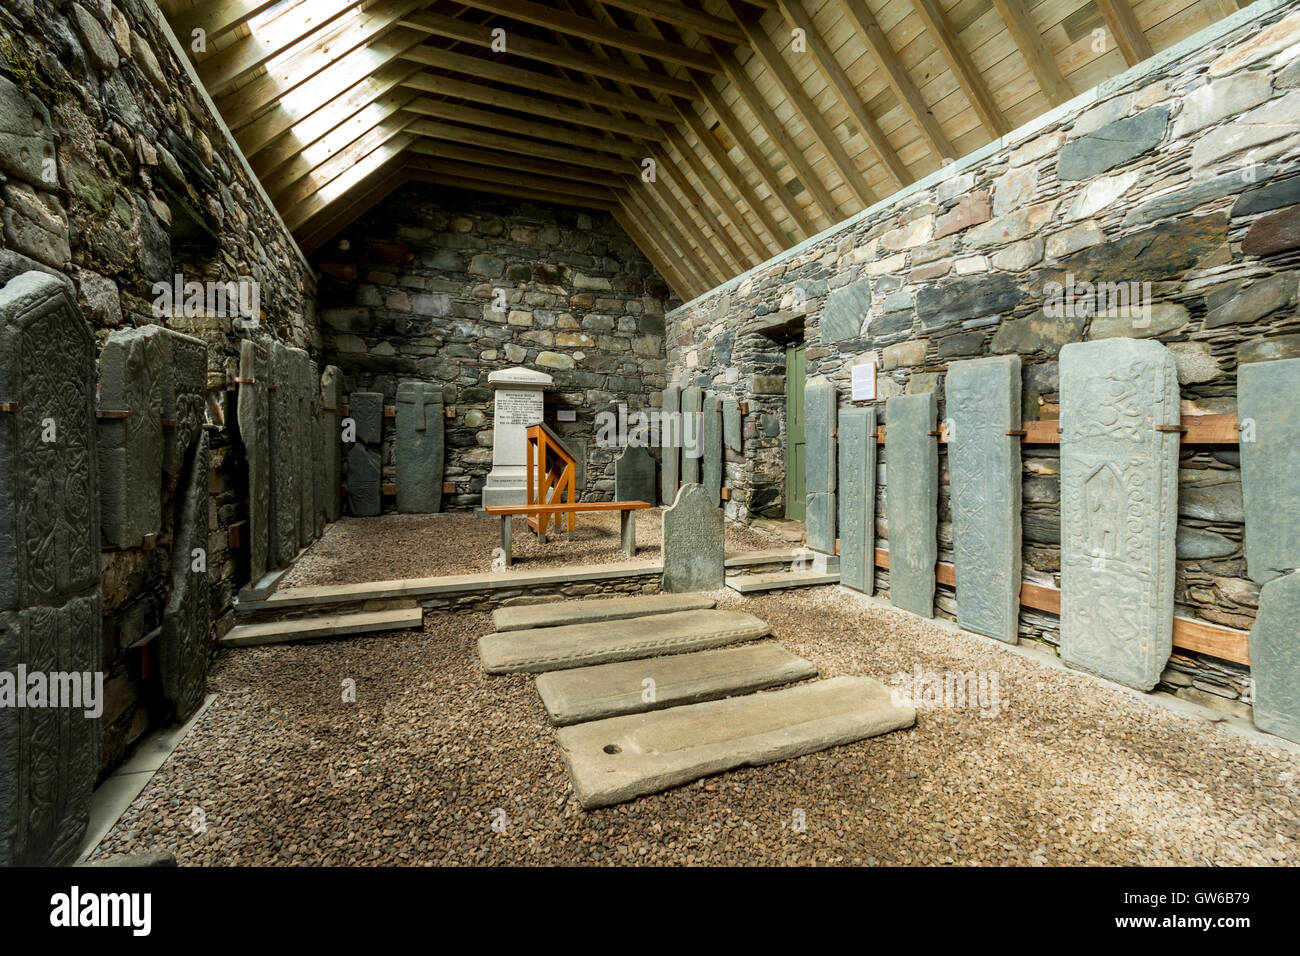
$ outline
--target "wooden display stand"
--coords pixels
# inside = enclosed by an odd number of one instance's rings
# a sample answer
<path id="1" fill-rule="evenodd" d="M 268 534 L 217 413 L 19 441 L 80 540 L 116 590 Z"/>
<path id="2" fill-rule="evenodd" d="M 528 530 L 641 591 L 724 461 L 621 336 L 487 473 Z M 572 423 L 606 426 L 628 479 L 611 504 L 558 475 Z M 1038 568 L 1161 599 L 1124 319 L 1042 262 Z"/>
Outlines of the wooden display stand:
<path id="1" fill-rule="evenodd" d="M 526 504 L 534 506 L 552 504 L 576 505 L 576 461 L 558 437 L 544 423 L 528 427 L 526 434 Z M 526 520 L 529 527 L 537 534 L 544 537 L 552 520 L 556 521 L 558 532 L 561 515 L 567 511 L 567 530 L 571 535 L 575 529 L 575 510 L 561 508 L 554 511 L 541 511 L 528 514 Z"/>

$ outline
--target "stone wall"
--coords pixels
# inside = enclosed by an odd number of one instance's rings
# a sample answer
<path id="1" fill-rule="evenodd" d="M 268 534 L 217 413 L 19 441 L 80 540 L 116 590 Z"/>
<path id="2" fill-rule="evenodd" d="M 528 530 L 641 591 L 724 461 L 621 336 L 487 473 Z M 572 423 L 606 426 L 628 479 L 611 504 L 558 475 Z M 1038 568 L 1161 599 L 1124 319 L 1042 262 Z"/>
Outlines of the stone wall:
<path id="1" fill-rule="evenodd" d="M 1234 412 L 1238 364 L 1300 354 L 1300 272 L 1300 20 L 1294 3 L 1261 2 L 668 315 L 669 381 L 701 386 L 748 402 L 743 451 L 727 462 L 728 516 L 741 521 L 784 513 L 784 344 L 806 341 L 807 374 L 828 376 L 848 405 L 851 368 L 877 361 L 877 407 L 883 422 L 885 398 L 902 393 L 938 392 L 942 420 L 947 362 L 986 354 L 1021 354 L 1025 419 L 1058 418 L 1058 353 L 1065 342 L 1124 336 L 1159 339 L 1175 353 L 1184 415 Z M 1254 620 L 1258 589 L 1246 576 L 1242 551 L 1243 514 L 1236 447 L 1182 446 L 1176 612 L 1245 630 Z M 1023 445 L 1024 577 L 1059 586 L 1059 455 L 1056 445 Z M 1148 315 L 1055 309 L 1051 294 L 1072 276 L 1075 283 L 1150 282 Z M 1176 652 L 1168 678 L 1203 695 L 1236 702 L 1246 672 L 1234 664 Z M 941 461 L 939 560 L 952 560 L 946 453 Z M 1055 618 L 1025 610 L 1021 635 L 1055 642 Z M 883 466 L 877 520 L 879 538 L 889 538 Z M 949 615 L 956 606 L 950 590 L 937 600 Z"/>
<path id="2" fill-rule="evenodd" d="M 33 268 L 68 278 L 101 349 L 112 330 L 156 323 L 197 336 L 207 344 L 207 421 L 212 454 L 207 544 L 212 614 L 217 629 L 229 628 L 232 593 L 247 578 L 246 559 L 229 545 L 230 528 L 246 519 L 246 488 L 241 451 L 224 426 L 234 417 L 233 384 L 240 336 L 255 335 L 313 347 L 314 277 L 243 163 L 201 89 L 164 32 L 152 0 L 7 0 L 0 11 L 0 283 Z M 176 490 L 174 479 L 162 488 L 162 531 L 148 547 L 103 550 L 104 694 L 102 767 L 111 767 L 148 726 L 171 715 L 159 682 L 157 639 L 167 596 Z M 260 324 L 251 331 L 234 327 L 231 317 L 160 315 L 154 282 L 171 282 L 178 272 L 188 281 L 256 282 L 260 299 Z"/>
<path id="3" fill-rule="evenodd" d="M 411 378 L 441 386 L 444 404 L 456 417 L 446 421 L 445 480 L 457 486 L 444 507 L 477 506 L 492 459 L 492 394 L 486 379 L 493 370 L 516 366 L 541 369 L 555 378 L 547 394 L 547 418 L 576 451 L 585 444 L 586 501 L 612 498 L 614 449 L 596 446 L 595 415 L 624 403 L 630 411 L 655 405 L 664 385 L 663 314 L 678 304 L 666 284 L 609 214 L 413 183 L 402 188 L 352 225 L 315 257 L 320 270 L 320 310 L 328 360 L 344 370 L 344 391 L 378 391 L 392 405 L 400 379 Z M 383 481 L 394 481 L 392 420 L 385 424 Z M 574 410 L 575 422 L 555 422 L 555 409 Z M 384 509 L 392 511 L 396 502 L 389 496 Z"/>

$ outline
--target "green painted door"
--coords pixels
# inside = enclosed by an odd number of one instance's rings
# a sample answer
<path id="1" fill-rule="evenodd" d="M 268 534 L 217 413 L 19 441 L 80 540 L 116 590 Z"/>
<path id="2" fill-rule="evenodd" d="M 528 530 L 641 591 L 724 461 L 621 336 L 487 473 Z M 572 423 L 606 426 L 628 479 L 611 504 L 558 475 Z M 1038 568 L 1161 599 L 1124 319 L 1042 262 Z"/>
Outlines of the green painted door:
<path id="1" fill-rule="evenodd" d="M 805 455 L 806 451 L 804 409 L 805 361 L 805 346 L 801 344 L 786 347 L 786 517 L 793 520 L 804 521 L 806 505 Z"/>

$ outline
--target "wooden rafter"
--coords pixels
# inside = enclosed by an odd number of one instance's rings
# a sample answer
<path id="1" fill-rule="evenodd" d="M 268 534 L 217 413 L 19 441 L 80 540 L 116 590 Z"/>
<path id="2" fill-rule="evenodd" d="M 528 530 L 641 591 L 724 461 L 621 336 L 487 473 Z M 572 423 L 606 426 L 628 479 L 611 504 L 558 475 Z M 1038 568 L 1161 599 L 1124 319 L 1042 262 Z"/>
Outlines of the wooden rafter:
<path id="1" fill-rule="evenodd" d="M 735 45 L 744 45 L 747 41 L 745 35 L 732 20 L 716 16 L 673 0 L 605 0 L 610 4 L 636 14 L 668 23 L 682 29 L 691 30 L 703 36 L 710 36 Z"/>
<path id="2" fill-rule="evenodd" d="M 548 141 L 600 151 L 615 153 L 639 159 L 645 155 L 644 147 L 634 142 L 602 137 L 598 135 L 580 132 L 572 128 L 459 105 L 426 97 L 420 97 L 407 106 L 409 111 L 423 115 L 493 130 L 507 131 Z"/>
<path id="3" fill-rule="evenodd" d="M 400 156 L 408 142 L 413 138 L 410 134 L 402 133 L 397 138 L 379 144 L 369 152 L 354 158 L 342 169 L 331 168 L 331 176 L 312 182 L 303 188 L 291 189 L 285 198 L 284 214 L 286 223 L 291 230 L 296 230 L 320 211 L 343 198 L 369 174 Z"/>
<path id="4" fill-rule="evenodd" d="M 299 233 L 299 244 L 306 255 L 314 252 L 407 182 L 410 177 L 400 159 L 396 169 L 382 171 L 381 175 L 360 187 L 341 208 L 335 208 L 328 217 L 318 217 Z"/>
<path id="5" fill-rule="evenodd" d="M 191 39 L 194 30 L 202 28 L 209 43 L 246 24 L 255 17 L 274 6 L 282 0 L 202 0 L 191 7 L 180 12 L 173 18 L 172 25 L 178 37 L 182 38 L 183 43 Z"/>
<path id="6" fill-rule="evenodd" d="M 691 286 L 685 282 L 674 266 L 673 261 L 665 256 L 650 234 L 628 216 L 625 205 L 622 209 L 614 210 L 612 214 L 617 224 L 629 235 L 646 257 L 665 280 L 677 297 L 685 301 L 692 296 Z"/>
<path id="7" fill-rule="evenodd" d="M 528 156 L 535 156 L 580 167 L 607 171 L 622 174 L 628 171 L 629 159 L 594 152 L 572 149 L 547 143 L 528 141 L 497 133 L 424 120 L 418 120 L 407 129 L 415 134 L 435 140 L 466 144 Z"/>
<path id="8" fill-rule="evenodd" d="M 438 158 L 421 156 L 410 159 L 410 168 L 444 177 L 460 177 L 473 179 L 486 184 L 506 185 L 531 189 L 537 193 L 552 196 L 565 196 L 570 205 L 599 204 L 603 207 L 610 207 L 616 204 L 616 198 L 608 187 L 595 184 L 584 184 L 553 179 L 531 172 L 503 169 L 498 166 L 483 166 Z"/>
<path id="9" fill-rule="evenodd" d="M 984 79 L 975 66 L 956 32 L 952 28 L 938 0 L 912 0 L 912 6 L 924 25 L 929 38 L 937 47 L 954 79 L 965 95 L 990 136 L 994 139 L 1005 134 L 1010 126 L 995 101 Z"/>
<path id="10" fill-rule="evenodd" d="M 404 114 L 398 114 L 369 130 L 316 165 L 304 175 L 291 179 L 292 173 L 287 173 L 278 180 L 270 178 L 264 184 L 277 206 L 293 207 L 306 200 L 323 186 L 344 173 L 355 163 L 378 148 L 402 135 L 411 120 Z M 415 138 L 407 133 L 402 142 L 403 148 Z"/>
<path id="11" fill-rule="evenodd" d="M 1097 7 L 1102 13 L 1127 64 L 1131 66 L 1152 56 L 1152 49 L 1127 0 L 1096 0 Z"/>
<path id="12" fill-rule="evenodd" d="M 407 148 L 409 152 L 431 157 L 531 173 L 558 179 L 568 179 L 587 184 L 599 184 L 614 190 L 623 184 L 623 178 L 612 173 L 492 150 L 482 149 L 422 138 Z"/>
<path id="13" fill-rule="evenodd" d="M 1072 94 L 1055 60 L 1048 50 L 1041 34 L 1030 17 L 1022 0 L 992 0 L 1003 23 L 1011 35 L 1044 94 L 1052 106 L 1057 106 L 1071 98 Z"/>
<path id="14" fill-rule="evenodd" d="M 306 179 L 315 179 L 322 175 L 322 170 L 328 163 L 341 161 L 337 158 L 363 154 L 370 151 L 363 146 L 378 136 L 383 141 L 390 139 L 405 128 L 412 121 L 410 116 L 395 109 L 375 125 L 357 124 L 345 126 L 309 150 L 305 150 L 293 159 L 262 179 L 263 185 L 269 195 L 279 206 L 281 195 L 292 185 Z"/>

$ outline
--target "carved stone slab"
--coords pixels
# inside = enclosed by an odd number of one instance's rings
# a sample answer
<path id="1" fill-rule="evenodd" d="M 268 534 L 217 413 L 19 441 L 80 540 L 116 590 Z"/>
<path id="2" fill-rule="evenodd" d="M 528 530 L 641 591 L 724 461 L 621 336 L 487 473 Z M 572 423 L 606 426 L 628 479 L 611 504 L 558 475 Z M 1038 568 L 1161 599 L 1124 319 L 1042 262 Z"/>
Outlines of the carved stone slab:
<path id="1" fill-rule="evenodd" d="M 675 498 L 679 481 L 681 460 L 680 433 L 681 389 L 674 384 L 664 390 L 662 399 L 661 440 L 661 460 L 660 503 L 669 506 Z"/>
<path id="2" fill-rule="evenodd" d="M 309 379 L 305 382 L 309 412 L 309 429 L 303 435 L 304 445 L 311 450 L 311 470 L 307 475 L 306 480 L 311 489 L 312 540 L 318 539 L 324 531 L 324 503 L 325 499 L 323 449 L 320 439 L 322 411 L 321 406 L 320 371 L 317 362 L 311 362 Z"/>
<path id="3" fill-rule="evenodd" d="M 702 446 L 701 466 L 702 476 L 701 482 L 715 505 L 720 505 L 721 499 L 723 448 L 721 412 L 721 402 L 717 395 L 710 393 L 703 399 L 701 432 Z"/>
<path id="4" fill-rule="evenodd" d="M 682 484 L 700 483 L 701 479 L 701 455 L 703 451 L 702 405 L 703 395 L 700 388 L 691 386 L 683 389 L 681 397 L 682 427 L 685 443 L 682 450 L 681 475 Z"/>
<path id="5" fill-rule="evenodd" d="M 840 584 L 871 595 L 874 590 L 874 573 L 876 473 L 876 410 L 872 408 L 852 407 L 839 414 L 839 466 Z"/>
<path id="6" fill-rule="evenodd" d="M 0 645 L 0 672 L 67 672 L 90 675 L 101 667 L 100 536 L 95 404 L 95 343 L 68 285 L 43 273 L 27 272 L 0 287 L 0 401 L 16 403 L 13 411 L 0 412 Z M 77 851 L 87 825 L 91 792 L 99 769 L 100 722 L 71 707 L 16 708 L 0 706 L 0 866 L 66 863 Z"/>
<path id="7" fill-rule="evenodd" d="M 347 478 L 349 510 L 355 516 L 378 516 L 381 512 L 382 501 L 381 454 L 377 449 L 367 448 L 368 443 L 378 445 L 381 440 L 382 430 L 383 396 L 376 392 L 353 392 L 349 405 L 350 417 L 354 420 L 356 441 L 347 452 L 348 471 Z"/>
<path id="8" fill-rule="evenodd" d="M 1250 635 L 1251 672 L 1254 683 L 1254 723 L 1260 729 L 1300 743 L 1300 642 L 1296 638 L 1296 623 L 1300 618 L 1300 570 L 1268 581 L 1261 589 L 1258 614 Z"/>
<path id="9" fill-rule="evenodd" d="M 1061 432 L 1061 656 L 1066 663 L 1141 690 L 1154 688 L 1171 652 L 1176 536 L 1179 433 L 1156 428 L 1179 425 L 1179 391 L 1173 355 L 1159 342 L 1118 338 L 1063 346 L 1060 357 Z"/>
<path id="10" fill-rule="evenodd" d="M 350 417 L 354 420 L 356 427 L 355 437 L 358 441 L 378 445 L 382 439 L 383 394 L 376 392 L 353 392 L 349 404 Z"/>
<path id="11" fill-rule="evenodd" d="M 203 340 L 167 329 L 162 340 L 165 352 L 162 381 L 162 413 L 164 429 L 164 448 L 163 467 L 167 474 L 173 477 L 179 474 L 186 452 L 202 428 L 205 418 L 205 399 L 207 368 L 207 347 Z"/>
<path id="12" fill-rule="evenodd" d="M 396 398 L 396 504 L 398 512 L 430 514 L 439 512 L 441 505 L 444 458 L 443 394 L 439 385 L 412 380 L 404 380 L 399 383 Z"/>
<path id="13" fill-rule="evenodd" d="M 160 325 L 112 331 L 101 353 L 99 364 L 99 408 L 108 414 L 99 424 L 98 456 L 100 475 L 101 525 L 104 536 L 120 549 L 140 547 L 146 535 L 159 533 L 161 526 L 161 496 L 164 441 L 162 418 L 162 380 L 166 352 L 163 340 L 167 333 Z"/>
<path id="14" fill-rule="evenodd" d="M 1248 572 L 1253 580 L 1261 584 L 1300 567 L 1300 446 L 1300 359 L 1293 358 L 1246 364 L 1239 368 L 1238 389 L 1238 414 L 1244 429 L 1240 441 L 1242 494 L 1245 511 L 1245 552 Z"/>
<path id="15" fill-rule="evenodd" d="M 937 438 L 928 433 L 935 430 L 937 409 L 935 394 L 930 393 L 889 397 L 886 407 L 886 452 L 890 598 L 894 605 L 925 617 L 933 617 L 937 550 L 937 515 L 938 459 Z"/>
<path id="16" fill-rule="evenodd" d="M 639 446 L 628 445 L 624 447 L 614 461 L 615 501 L 641 501 L 652 502 L 656 484 L 656 473 L 655 462 L 646 449 Z"/>
<path id="17" fill-rule="evenodd" d="M 809 549 L 833 555 L 836 532 L 835 512 L 836 468 L 836 431 L 837 397 L 834 385 L 823 377 L 812 377 L 805 383 L 806 489 L 806 539 Z"/>
<path id="18" fill-rule="evenodd" d="M 322 407 L 321 428 L 322 466 L 319 471 L 322 477 L 322 503 L 326 521 L 333 522 L 339 519 L 341 508 L 342 462 L 341 428 L 342 386 L 342 372 L 338 367 L 330 365 L 325 368 L 321 380 L 321 403 Z"/>
<path id="19" fill-rule="evenodd" d="M 318 379 L 308 353 L 304 350 L 295 348 L 290 350 L 290 368 L 293 408 L 296 419 L 294 426 L 294 442 L 298 452 L 295 459 L 296 475 L 295 483 L 299 491 L 297 521 L 298 548 L 303 548 L 315 538 L 315 480 L 314 457 L 316 432 L 313 420 L 313 407 L 318 395 Z"/>
<path id="20" fill-rule="evenodd" d="M 723 438 L 725 449 L 740 453 L 743 449 L 742 418 L 738 401 L 733 397 L 728 397 L 723 400 Z"/>
<path id="21" fill-rule="evenodd" d="M 713 504 L 702 484 L 682 485 L 672 506 L 662 512 L 663 590 L 668 593 L 717 590 L 725 586 L 724 519 L 720 508 Z"/>
<path id="22" fill-rule="evenodd" d="M 184 720 L 196 711 L 204 699 L 210 647 L 210 583 L 206 552 L 209 530 L 209 438 L 202 432 L 191 448 L 177 493 L 171 561 L 170 589 L 164 610 L 159 647 L 159 665 L 164 694 L 173 705 L 178 720 Z"/>
<path id="23" fill-rule="evenodd" d="M 956 362 L 949 366 L 946 382 L 946 413 L 950 423 L 948 447 L 957 603 L 957 623 L 964 628 L 1010 643 L 1018 642 L 1019 595 L 1021 583 L 1021 462 L 1019 438 L 1006 433 L 1020 427 L 1021 358 L 1016 354 Z"/>
<path id="24" fill-rule="evenodd" d="M 265 345 L 245 340 L 241 342 L 237 413 L 240 434 L 248 471 L 250 580 L 255 585 L 269 571 L 271 467 L 269 432 L 268 352 Z"/>
<path id="25" fill-rule="evenodd" d="M 298 480 L 296 431 L 298 419 L 291 374 L 290 349 L 275 341 L 270 348 L 270 423 L 271 493 L 270 497 L 271 561 L 277 568 L 288 565 L 297 553 Z"/>

